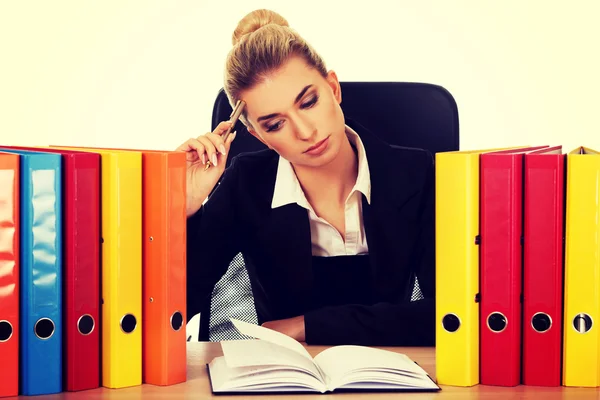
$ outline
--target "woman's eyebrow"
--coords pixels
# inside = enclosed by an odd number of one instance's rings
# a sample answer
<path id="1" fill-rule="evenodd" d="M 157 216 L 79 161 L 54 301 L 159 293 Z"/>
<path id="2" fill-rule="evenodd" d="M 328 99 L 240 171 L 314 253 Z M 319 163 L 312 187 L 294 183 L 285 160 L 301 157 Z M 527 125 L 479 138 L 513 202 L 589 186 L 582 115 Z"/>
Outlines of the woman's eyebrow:
<path id="1" fill-rule="evenodd" d="M 309 84 L 302 89 L 296 97 L 294 103 L 295 104 L 299 102 L 304 95 L 313 85 Z M 279 115 L 279 113 L 274 113 L 262 116 L 261 116 L 257 118 L 257 122 L 270 119 L 275 117 Z"/>

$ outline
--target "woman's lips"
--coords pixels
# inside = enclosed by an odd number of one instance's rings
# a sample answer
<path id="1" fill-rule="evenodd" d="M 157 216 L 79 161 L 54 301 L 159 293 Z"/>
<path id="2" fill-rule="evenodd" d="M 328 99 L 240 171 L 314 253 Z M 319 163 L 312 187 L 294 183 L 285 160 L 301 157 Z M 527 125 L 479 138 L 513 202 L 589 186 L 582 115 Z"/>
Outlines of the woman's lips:
<path id="1" fill-rule="evenodd" d="M 305 151 L 306 154 L 314 155 L 318 155 L 320 154 L 327 148 L 329 140 L 329 136 Z"/>

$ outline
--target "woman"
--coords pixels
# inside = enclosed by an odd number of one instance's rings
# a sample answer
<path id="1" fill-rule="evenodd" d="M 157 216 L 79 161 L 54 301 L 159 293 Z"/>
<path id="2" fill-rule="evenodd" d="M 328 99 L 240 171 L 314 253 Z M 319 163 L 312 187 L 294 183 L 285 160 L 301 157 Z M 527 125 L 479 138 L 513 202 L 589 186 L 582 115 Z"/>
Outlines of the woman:
<path id="1" fill-rule="evenodd" d="M 208 302 L 214 286 L 226 271 L 233 256 L 242 251 L 251 283 L 259 323 L 310 344 L 433 345 L 435 336 L 434 272 L 434 171 L 432 155 L 428 151 L 390 146 L 356 124 L 347 124 L 340 106 L 342 95 L 335 71 L 327 71 L 321 58 L 298 34 L 290 29 L 286 20 L 272 11 L 258 10 L 249 14 L 240 21 L 233 35 L 233 47 L 226 61 L 225 90 L 232 105 L 240 99 L 247 103 L 241 118 L 250 133 L 267 146 L 266 150 L 236 157 L 225 172 L 227 154 L 235 134 L 223 142 L 220 136 L 229 126 L 229 122 L 220 122 L 215 131 L 187 141 L 177 149 L 188 153 L 187 190 L 188 224 L 188 293 L 188 316 L 193 316 L 202 309 L 202 301 Z M 410 301 L 416 278 L 425 299 Z M 214 166 L 204 169 L 209 159 Z"/>

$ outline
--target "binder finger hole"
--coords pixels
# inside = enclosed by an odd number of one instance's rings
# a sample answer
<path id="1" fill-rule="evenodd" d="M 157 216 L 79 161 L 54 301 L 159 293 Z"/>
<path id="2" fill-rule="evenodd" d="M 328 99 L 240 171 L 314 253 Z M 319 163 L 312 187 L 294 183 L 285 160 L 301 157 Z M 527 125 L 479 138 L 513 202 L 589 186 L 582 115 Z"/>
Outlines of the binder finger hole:
<path id="1" fill-rule="evenodd" d="M 591 328 L 593 323 L 591 318 L 589 315 L 584 313 L 580 313 L 575 316 L 573 320 L 573 325 L 576 331 L 580 333 L 584 333 L 588 332 Z"/>
<path id="2" fill-rule="evenodd" d="M 131 314 L 126 314 L 126 315 L 122 317 L 120 324 L 122 331 L 126 333 L 130 333 L 134 331 L 136 327 L 137 323 L 136 317 Z"/>
<path id="3" fill-rule="evenodd" d="M 461 322 L 460 324 L 460 319 L 454 314 L 447 314 L 443 317 L 442 322 L 443 328 L 447 331 L 451 333 L 455 332 L 459 329 Z"/>
<path id="4" fill-rule="evenodd" d="M 88 335 L 93 332 L 95 326 L 95 322 L 93 318 L 93 317 L 88 314 L 82 315 L 79 319 L 77 324 L 78 330 L 82 335 Z"/>
<path id="5" fill-rule="evenodd" d="M 178 311 L 171 316 L 171 326 L 174 331 L 177 331 L 182 327 L 183 323 L 183 318 L 182 314 Z"/>
<path id="6" fill-rule="evenodd" d="M 55 328 L 55 324 L 51 319 L 47 318 L 40 318 L 36 323 L 34 327 L 34 331 L 36 336 L 42 340 L 46 340 L 50 338 L 54 334 Z"/>
<path id="7" fill-rule="evenodd" d="M 3 321 L 0 321 L 0 343 L 8 341 L 12 336 L 13 334 L 13 328 L 11 323 L 5 320 L 1 320 Z"/>
<path id="8" fill-rule="evenodd" d="M 489 315 L 487 321 L 487 325 L 490 330 L 494 332 L 499 333 L 506 329 L 508 323 L 507 319 L 503 314 L 498 312 L 494 312 Z"/>
<path id="9" fill-rule="evenodd" d="M 531 322 L 531 324 L 534 330 L 541 333 L 548 331 L 552 325 L 552 321 L 549 315 L 540 312 L 533 315 Z"/>

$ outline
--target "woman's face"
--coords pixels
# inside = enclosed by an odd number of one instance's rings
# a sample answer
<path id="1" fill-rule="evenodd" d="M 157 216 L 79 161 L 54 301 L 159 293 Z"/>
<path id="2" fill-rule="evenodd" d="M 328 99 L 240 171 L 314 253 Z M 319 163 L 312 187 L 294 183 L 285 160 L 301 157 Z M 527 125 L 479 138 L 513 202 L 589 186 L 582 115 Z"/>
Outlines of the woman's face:
<path id="1" fill-rule="evenodd" d="M 334 72 L 330 71 L 325 79 L 317 70 L 308 66 L 301 57 L 293 57 L 278 70 L 271 74 L 258 85 L 241 93 L 240 98 L 246 102 L 246 115 L 252 127 L 249 132 L 290 162 L 297 166 L 319 167 L 328 164 L 337 156 L 342 142 L 345 138 L 345 123 L 343 113 L 340 107 L 341 99 L 340 85 Z"/>

